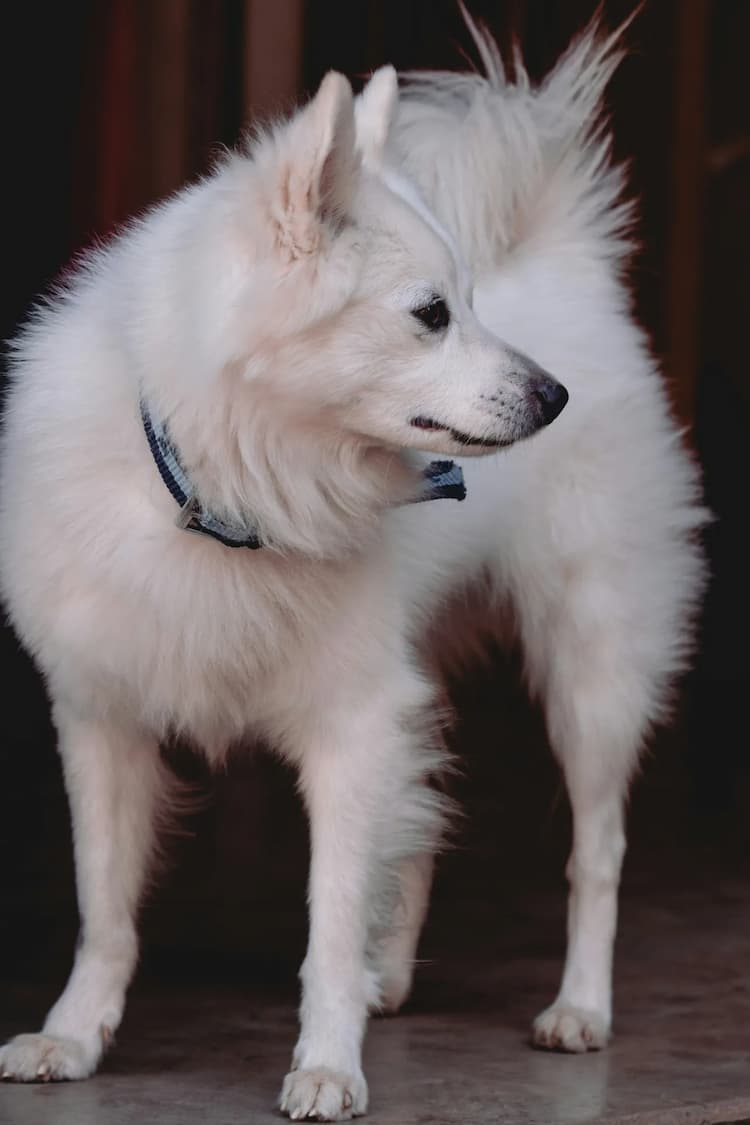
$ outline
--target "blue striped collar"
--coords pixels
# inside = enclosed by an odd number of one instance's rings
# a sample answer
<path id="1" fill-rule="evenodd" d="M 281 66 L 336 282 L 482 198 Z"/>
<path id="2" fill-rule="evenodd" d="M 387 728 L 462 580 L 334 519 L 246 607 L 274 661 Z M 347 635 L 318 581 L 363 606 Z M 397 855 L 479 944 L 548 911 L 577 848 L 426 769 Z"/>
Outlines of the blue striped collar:
<path id="1" fill-rule="evenodd" d="M 219 520 L 203 509 L 198 500 L 169 435 L 165 424 L 154 421 L 145 402 L 142 398 L 140 404 L 142 422 L 152 456 L 164 483 L 179 507 L 179 511 L 175 521 L 178 527 L 208 536 L 229 547 L 245 547 L 253 550 L 263 547 L 263 543 L 255 527 L 233 525 Z M 413 503 L 444 498 L 465 499 L 466 491 L 461 468 L 449 459 L 429 462 L 422 470 L 422 488 Z"/>

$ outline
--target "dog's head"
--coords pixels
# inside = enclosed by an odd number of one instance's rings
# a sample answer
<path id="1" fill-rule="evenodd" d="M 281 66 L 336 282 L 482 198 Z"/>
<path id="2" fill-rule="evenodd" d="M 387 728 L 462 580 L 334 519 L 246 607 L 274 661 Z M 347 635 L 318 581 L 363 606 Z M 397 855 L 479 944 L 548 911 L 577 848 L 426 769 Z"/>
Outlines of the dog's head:
<path id="1" fill-rule="evenodd" d="M 295 423 L 385 446 L 428 450 L 444 454 L 484 453 L 529 436 L 556 418 L 568 399 L 565 389 L 531 360 L 500 341 L 480 324 L 471 308 L 471 283 L 450 239 L 410 186 L 383 165 L 382 154 L 397 96 L 396 73 L 386 67 L 376 74 L 356 104 L 348 81 L 338 73 L 329 73 L 311 102 L 259 144 L 254 154 L 252 203 L 241 222 L 240 245 L 252 245 L 250 265 L 233 306 L 234 365 L 256 397 Z"/>

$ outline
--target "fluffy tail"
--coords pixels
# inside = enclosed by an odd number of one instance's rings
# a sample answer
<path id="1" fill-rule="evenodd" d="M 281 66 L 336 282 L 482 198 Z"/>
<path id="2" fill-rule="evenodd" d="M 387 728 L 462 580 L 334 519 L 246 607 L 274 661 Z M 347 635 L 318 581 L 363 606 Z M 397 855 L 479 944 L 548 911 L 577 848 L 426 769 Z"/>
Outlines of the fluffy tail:
<path id="1" fill-rule="evenodd" d="M 514 247 L 533 238 L 590 240 L 589 249 L 610 257 L 620 257 L 628 250 L 632 205 L 623 200 L 624 171 L 611 161 L 611 138 L 602 105 L 605 88 L 625 53 L 620 41 L 633 16 L 611 35 L 603 34 L 598 14 L 539 86 L 532 86 L 517 45 L 514 50 L 510 79 L 497 45 L 485 28 L 476 24 L 464 8 L 464 13 L 485 73 L 415 72 L 405 75 L 405 86 L 392 142 L 394 158 L 416 182 L 439 217 L 458 238 L 463 252 L 475 272 L 491 269 Z"/>

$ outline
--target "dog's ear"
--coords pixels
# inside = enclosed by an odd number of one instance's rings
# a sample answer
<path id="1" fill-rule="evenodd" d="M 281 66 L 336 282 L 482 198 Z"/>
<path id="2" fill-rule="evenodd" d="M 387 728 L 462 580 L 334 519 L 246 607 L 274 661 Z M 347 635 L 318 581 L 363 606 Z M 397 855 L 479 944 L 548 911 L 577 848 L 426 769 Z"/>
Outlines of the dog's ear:
<path id="1" fill-rule="evenodd" d="M 281 140 L 279 173 L 272 208 L 280 245 L 291 258 L 298 258 L 316 252 L 325 234 L 335 232 L 344 219 L 357 186 L 361 158 L 356 151 L 353 96 L 350 84 L 343 75 L 332 71 L 325 76 L 313 100 L 295 116 Z"/>
<path id="2" fill-rule="evenodd" d="M 355 106 L 357 145 L 365 164 L 378 169 L 382 164 L 389 131 L 396 110 L 398 99 L 398 81 L 395 69 L 391 66 L 383 66 L 374 73 L 356 101 Z"/>

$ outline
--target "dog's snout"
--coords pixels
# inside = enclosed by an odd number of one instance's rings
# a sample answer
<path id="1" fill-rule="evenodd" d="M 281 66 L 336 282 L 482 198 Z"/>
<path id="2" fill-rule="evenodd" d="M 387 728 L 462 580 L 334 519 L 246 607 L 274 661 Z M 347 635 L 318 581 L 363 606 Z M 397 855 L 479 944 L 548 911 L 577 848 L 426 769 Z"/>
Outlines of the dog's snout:
<path id="1" fill-rule="evenodd" d="M 539 403 L 545 426 L 557 418 L 567 403 L 569 398 L 567 390 L 562 384 L 549 377 L 543 377 L 538 380 L 532 392 Z"/>

